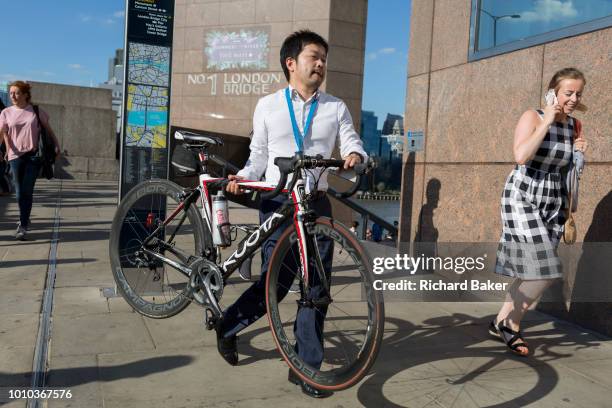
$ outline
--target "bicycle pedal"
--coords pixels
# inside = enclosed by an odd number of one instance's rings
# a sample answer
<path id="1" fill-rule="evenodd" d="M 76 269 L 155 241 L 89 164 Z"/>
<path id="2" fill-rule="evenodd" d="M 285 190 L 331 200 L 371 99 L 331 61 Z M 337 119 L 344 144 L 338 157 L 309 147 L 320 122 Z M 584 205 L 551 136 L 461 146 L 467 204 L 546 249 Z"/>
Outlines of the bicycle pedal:
<path id="1" fill-rule="evenodd" d="M 326 307 L 334 301 L 328 296 L 324 296 L 324 297 L 316 299 L 314 299 L 296 300 L 296 304 L 297 303 L 299 307 L 315 308 Z"/>
<path id="2" fill-rule="evenodd" d="M 215 317 L 209 308 L 205 309 L 205 322 L 204 322 L 206 330 L 213 330 L 216 326 L 219 319 Z"/>

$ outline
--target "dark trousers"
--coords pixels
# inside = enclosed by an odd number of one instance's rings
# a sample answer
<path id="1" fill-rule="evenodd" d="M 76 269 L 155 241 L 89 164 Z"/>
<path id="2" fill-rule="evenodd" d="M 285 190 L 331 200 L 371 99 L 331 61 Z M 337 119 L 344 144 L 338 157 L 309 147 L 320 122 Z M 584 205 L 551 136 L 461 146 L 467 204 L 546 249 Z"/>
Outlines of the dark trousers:
<path id="1" fill-rule="evenodd" d="M 33 201 L 33 193 L 36 180 L 40 171 L 41 163 L 39 158 L 29 154 L 25 154 L 17 158 L 9 161 L 17 201 L 19 206 L 20 214 L 20 225 L 25 228 L 28 227 Z"/>
<path id="2" fill-rule="evenodd" d="M 235 303 L 225 310 L 221 328 L 225 338 L 234 335 L 266 314 L 265 292 L 266 288 L 266 279 L 270 258 L 280 236 L 291 224 L 294 220 L 290 219 L 273 233 L 262 245 L 262 272 L 259 280 L 251 285 L 240 297 Z M 323 327 L 325 316 L 327 312 L 326 307 L 313 308 L 309 307 L 299 307 L 294 325 L 294 331 L 297 342 L 295 348 L 299 355 L 306 363 L 315 368 L 320 368 L 323 358 Z M 292 249 L 286 255 L 279 275 L 277 297 L 279 302 L 285 297 L 298 270 L 299 257 L 296 243 Z M 333 241 L 329 239 L 318 239 L 317 242 L 326 275 L 330 277 L 333 252 Z M 319 274 L 311 267 L 309 269 L 310 299 L 316 299 L 324 296 L 324 288 L 321 284 Z M 278 197 L 273 200 L 262 201 L 260 212 L 260 223 L 264 222 L 272 213 L 280 207 L 285 198 Z M 331 205 L 327 197 L 324 196 L 314 202 L 311 207 L 321 216 L 331 216 Z M 311 266 L 313 261 L 309 255 Z"/>

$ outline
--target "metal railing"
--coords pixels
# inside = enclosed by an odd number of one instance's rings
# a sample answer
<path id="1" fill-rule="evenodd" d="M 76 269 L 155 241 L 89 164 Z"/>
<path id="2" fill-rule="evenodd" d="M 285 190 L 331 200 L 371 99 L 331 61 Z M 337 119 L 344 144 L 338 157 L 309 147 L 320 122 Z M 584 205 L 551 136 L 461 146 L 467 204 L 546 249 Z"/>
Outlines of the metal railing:
<path id="1" fill-rule="evenodd" d="M 360 238 L 365 241 L 366 237 L 366 233 L 368 222 L 371 220 L 389 232 L 393 239 L 397 241 L 398 233 L 398 229 L 396 227 L 377 215 L 359 204 L 353 199 L 341 197 L 339 193 L 329 186 L 327 191 L 328 195 L 344 204 L 361 215 L 361 231 Z"/>

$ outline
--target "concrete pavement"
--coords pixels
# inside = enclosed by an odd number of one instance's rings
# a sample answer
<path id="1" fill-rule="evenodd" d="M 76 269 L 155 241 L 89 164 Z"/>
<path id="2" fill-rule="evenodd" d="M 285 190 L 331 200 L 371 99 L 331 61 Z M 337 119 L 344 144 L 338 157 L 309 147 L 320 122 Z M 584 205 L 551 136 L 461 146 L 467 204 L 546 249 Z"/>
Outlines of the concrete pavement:
<path id="1" fill-rule="evenodd" d="M 287 367 L 275 349 L 264 318 L 242 334 L 239 341 L 240 366 L 230 367 L 216 353 L 214 333 L 203 330 L 202 309 L 192 306 L 177 316 L 163 320 L 146 319 L 135 312 L 119 297 L 104 298 L 101 290 L 114 286 L 108 259 L 108 238 L 110 223 L 116 207 L 116 189 L 114 183 L 52 180 L 37 184 L 31 231 L 27 242 L 15 242 L 13 235 L 18 212 L 14 197 L 0 197 L 0 314 L 0 385 L 3 389 L 29 386 L 56 207 L 59 203 L 59 242 L 46 387 L 71 389 L 72 399 L 48 400 L 48 407 L 311 407 L 313 403 L 321 407 L 475 407 L 488 406 L 511 407 L 609 407 L 612 394 L 612 343 L 610 339 L 538 312 L 530 312 L 524 328 L 528 340 L 535 350 L 535 355 L 527 359 L 511 356 L 500 343 L 486 336 L 487 325 L 500 305 L 495 303 L 427 303 L 405 302 L 388 303 L 383 348 L 371 373 L 359 385 L 316 403 L 286 381 Z M 237 281 L 223 294 L 225 306 L 249 284 Z M 236 210 L 230 216 L 257 222 L 256 213 L 251 210 Z M 25 407 L 25 400 L 0 403 L 8 407 Z"/>

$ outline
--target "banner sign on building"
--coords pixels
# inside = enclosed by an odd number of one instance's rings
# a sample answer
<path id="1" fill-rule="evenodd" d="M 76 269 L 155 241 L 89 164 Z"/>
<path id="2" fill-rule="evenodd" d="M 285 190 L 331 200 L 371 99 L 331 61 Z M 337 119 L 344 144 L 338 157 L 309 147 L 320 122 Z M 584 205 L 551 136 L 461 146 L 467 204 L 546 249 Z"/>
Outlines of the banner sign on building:
<path id="1" fill-rule="evenodd" d="M 210 30 L 205 33 L 205 66 L 207 70 L 266 70 L 268 66 L 270 27 L 267 26 L 255 28 L 246 28 L 231 30 L 222 30 L 218 29 Z"/>
<path id="2" fill-rule="evenodd" d="M 121 159 L 120 198 L 139 182 L 153 178 L 168 178 L 168 149 L 172 44 L 174 0 L 127 0 L 126 21 L 126 35 L 125 48 L 126 52 Z"/>

